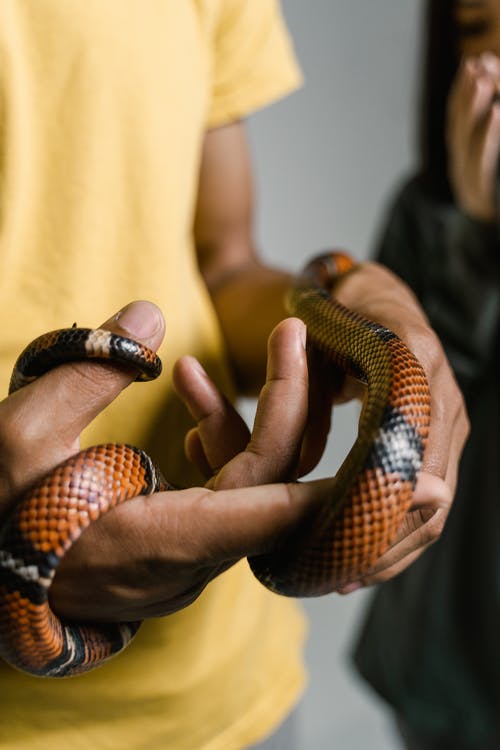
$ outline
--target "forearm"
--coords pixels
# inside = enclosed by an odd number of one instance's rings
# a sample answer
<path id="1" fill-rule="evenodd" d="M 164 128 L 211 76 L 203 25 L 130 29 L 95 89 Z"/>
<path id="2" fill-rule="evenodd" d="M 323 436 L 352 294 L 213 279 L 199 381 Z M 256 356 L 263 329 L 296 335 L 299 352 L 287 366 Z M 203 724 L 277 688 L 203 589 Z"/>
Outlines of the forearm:
<path id="1" fill-rule="evenodd" d="M 286 292 L 293 282 L 292 274 L 265 265 L 254 259 L 234 269 L 228 275 L 208 286 L 220 321 L 229 355 L 239 387 L 243 393 L 254 393 L 262 384 L 265 374 L 267 339 L 274 326 L 288 314 L 285 303 Z M 340 302 L 370 318 L 377 316 L 377 321 L 391 328 L 398 327 L 398 334 L 404 338 L 408 329 L 427 325 L 426 318 L 413 293 L 394 276 L 377 264 L 363 263 L 356 272 L 340 279 L 335 286 L 333 294 Z"/>
<path id="2" fill-rule="evenodd" d="M 252 393 L 262 384 L 265 372 L 267 338 L 276 323 L 288 314 L 285 304 L 286 291 L 293 282 L 293 275 L 262 264 L 254 260 L 236 269 L 219 283 L 213 283 L 211 293 L 222 327 L 232 364 L 242 392 Z M 429 329 L 427 320 L 412 291 L 391 273 L 377 264 L 371 263 L 362 263 L 355 272 L 339 279 L 334 287 L 333 294 L 343 304 L 390 328 L 394 328 L 403 339 L 410 338 L 421 328 Z"/>

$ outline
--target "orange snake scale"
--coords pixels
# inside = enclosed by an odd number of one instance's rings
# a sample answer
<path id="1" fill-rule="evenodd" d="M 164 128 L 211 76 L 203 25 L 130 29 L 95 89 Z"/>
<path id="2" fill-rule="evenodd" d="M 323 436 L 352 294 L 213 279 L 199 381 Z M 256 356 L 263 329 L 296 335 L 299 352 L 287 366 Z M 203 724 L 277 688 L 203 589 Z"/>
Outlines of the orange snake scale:
<path id="1" fill-rule="evenodd" d="M 329 496 L 311 521 L 271 554 L 248 559 L 255 576 L 272 591 L 290 596 L 314 596 L 331 592 L 363 576 L 391 544 L 411 504 L 412 494 L 426 443 L 430 419 L 430 396 L 422 366 L 393 332 L 344 308 L 331 297 L 334 279 L 354 266 L 344 253 L 328 253 L 311 261 L 288 295 L 289 312 L 303 319 L 308 328 L 308 342 L 344 371 L 366 383 L 366 393 L 358 430 L 358 437 L 332 483 Z M 13 666 L 30 674 L 48 677 L 68 676 L 88 671 L 124 648 L 136 633 L 141 623 L 79 623 L 63 621 L 50 609 L 48 591 L 61 558 L 87 526 L 116 505 L 138 495 L 172 489 L 145 453 L 129 445 L 109 444 L 86 449 L 65 461 L 27 491 L 19 500 L 0 530 L 0 657 Z M 43 335 L 24 350 L 14 369 L 9 392 L 17 390 L 60 363 L 90 358 L 121 363 L 138 369 L 138 381 L 158 377 L 162 365 L 154 353 L 135 342 L 104 331 L 72 327 Z"/>

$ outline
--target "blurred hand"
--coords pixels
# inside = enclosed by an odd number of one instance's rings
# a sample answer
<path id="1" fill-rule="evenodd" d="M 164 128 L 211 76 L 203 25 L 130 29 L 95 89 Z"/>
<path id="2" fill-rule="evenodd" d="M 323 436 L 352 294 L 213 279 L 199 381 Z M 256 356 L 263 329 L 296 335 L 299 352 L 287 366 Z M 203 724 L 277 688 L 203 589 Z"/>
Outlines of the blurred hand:
<path id="1" fill-rule="evenodd" d="M 490 223 L 496 219 L 497 211 L 495 196 L 500 146 L 500 104 L 496 99 L 500 86 L 500 59 L 491 53 L 483 53 L 480 57 L 465 59 L 460 66 L 450 93 L 447 110 L 447 125 L 446 138 L 449 160 L 449 175 L 456 202 L 471 218 Z"/>

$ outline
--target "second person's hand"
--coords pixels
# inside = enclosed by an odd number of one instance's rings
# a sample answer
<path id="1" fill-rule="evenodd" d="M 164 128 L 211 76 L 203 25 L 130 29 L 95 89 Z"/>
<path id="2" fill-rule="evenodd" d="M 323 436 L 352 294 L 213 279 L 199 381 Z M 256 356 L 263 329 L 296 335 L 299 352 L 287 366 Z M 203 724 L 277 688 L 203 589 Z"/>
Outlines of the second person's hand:
<path id="1" fill-rule="evenodd" d="M 500 59 L 491 53 L 483 53 L 482 55 L 465 59 L 460 66 L 450 92 L 447 110 L 446 144 L 447 142 L 450 182 L 457 202 L 464 212 L 474 219 L 485 222 L 493 222 L 497 214 L 496 197 L 497 166 L 500 153 L 500 105 L 497 100 L 500 83 Z"/>

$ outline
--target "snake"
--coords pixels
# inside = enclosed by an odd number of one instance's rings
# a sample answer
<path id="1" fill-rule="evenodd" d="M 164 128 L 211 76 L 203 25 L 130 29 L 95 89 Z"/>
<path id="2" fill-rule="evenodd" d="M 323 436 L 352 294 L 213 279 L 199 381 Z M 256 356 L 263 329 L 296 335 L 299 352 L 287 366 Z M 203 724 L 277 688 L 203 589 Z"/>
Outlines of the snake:
<path id="1" fill-rule="evenodd" d="M 306 322 L 309 345 L 341 372 L 353 376 L 365 385 L 365 396 L 358 427 L 358 436 L 330 485 L 320 509 L 272 552 L 247 559 L 257 580 L 275 593 L 295 597 L 317 596 L 329 593 L 365 575 L 394 541 L 412 502 L 413 491 L 427 441 L 430 419 L 430 395 L 425 372 L 416 358 L 394 332 L 339 304 L 333 293 L 334 282 L 357 267 L 345 252 L 329 252 L 311 260 L 287 294 L 288 311 Z M 0 657 L 14 668 L 38 677 L 68 677 L 90 671 L 124 649 L 133 639 L 142 622 L 76 622 L 59 617 L 50 607 L 49 590 L 60 561 L 86 528 L 116 506 L 137 496 L 174 489 L 144 451 L 127 444 L 110 443 L 86 448 L 55 467 L 21 495 L 0 528 Z M 16 392 L 61 363 L 92 359 L 134 369 L 140 382 L 159 377 L 162 365 L 156 354 L 138 342 L 104 330 L 73 327 L 43 334 L 25 348 L 14 367 L 8 393 Z"/>

